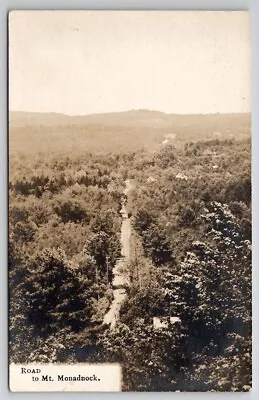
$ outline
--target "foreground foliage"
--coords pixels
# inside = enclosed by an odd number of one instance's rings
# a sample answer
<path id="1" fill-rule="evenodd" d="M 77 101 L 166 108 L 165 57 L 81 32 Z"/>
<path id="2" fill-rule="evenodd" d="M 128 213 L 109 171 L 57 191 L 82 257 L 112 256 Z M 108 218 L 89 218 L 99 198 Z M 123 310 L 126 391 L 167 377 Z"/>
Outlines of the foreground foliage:
<path id="1" fill-rule="evenodd" d="M 38 159 L 15 157 L 11 162 L 13 171 L 10 175 L 10 236 L 9 259 L 10 293 L 10 359 L 14 362 L 120 362 L 123 370 L 123 391 L 248 391 L 251 386 L 251 207 L 250 142 L 246 140 L 213 140 L 189 143 L 177 148 L 170 144 L 153 153 L 142 151 L 121 155 L 110 154 Z M 120 210 L 125 179 L 132 179 L 133 188 L 128 195 L 127 206 L 133 229 L 131 240 L 131 258 L 126 270 L 130 283 L 126 299 L 120 310 L 120 321 L 112 332 L 102 325 L 103 318 L 112 301 L 112 270 L 120 256 Z M 167 326 L 158 330 L 154 325 L 154 317 L 167 319 Z M 179 318 L 181 323 L 170 323 L 170 317 Z"/>

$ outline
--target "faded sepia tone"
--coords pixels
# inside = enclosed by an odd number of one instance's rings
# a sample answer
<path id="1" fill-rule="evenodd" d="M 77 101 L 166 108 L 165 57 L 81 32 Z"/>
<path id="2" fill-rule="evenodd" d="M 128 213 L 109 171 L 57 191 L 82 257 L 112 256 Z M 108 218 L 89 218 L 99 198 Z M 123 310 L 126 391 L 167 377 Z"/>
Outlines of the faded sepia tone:
<path id="1" fill-rule="evenodd" d="M 10 15 L 10 109 L 16 110 L 65 113 L 72 115 L 124 111 L 142 108 L 177 114 L 223 113 L 250 112 L 250 46 L 249 13 L 239 12 L 154 12 L 136 11 L 132 12 L 96 11 L 89 12 L 77 11 L 48 11 L 36 12 L 14 13 Z M 222 97 L 222 87 L 226 89 Z"/>
<path id="2" fill-rule="evenodd" d="M 58 371 L 70 367 L 74 377 L 91 370 L 96 382 L 73 383 L 70 390 L 97 391 L 250 391 L 251 384 L 251 95 L 250 17 L 248 12 L 140 11 L 14 11 L 9 16 L 9 293 L 10 371 L 13 391 L 21 390 L 30 383 L 27 391 L 69 390 L 70 384 L 44 379 L 37 382 L 18 372 L 30 364 Z M 94 367 L 102 372 L 98 384 Z M 116 371 L 113 381 L 108 378 L 114 367 Z"/>

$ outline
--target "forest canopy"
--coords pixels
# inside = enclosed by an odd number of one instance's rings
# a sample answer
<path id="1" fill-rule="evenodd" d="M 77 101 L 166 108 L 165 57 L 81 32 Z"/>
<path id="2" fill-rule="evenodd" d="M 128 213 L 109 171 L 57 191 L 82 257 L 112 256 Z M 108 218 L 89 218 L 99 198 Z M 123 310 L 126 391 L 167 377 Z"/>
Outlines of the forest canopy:
<path id="1" fill-rule="evenodd" d="M 246 116 L 229 118 L 226 126 L 224 116 L 198 117 L 189 118 L 184 128 L 179 121 L 174 127 L 175 137 L 164 138 L 173 125 L 151 129 L 147 118 L 143 124 L 144 134 L 140 137 L 133 124 L 127 133 L 126 124 L 117 116 L 102 132 L 96 120 L 84 125 L 60 125 L 57 132 L 64 139 L 73 128 L 83 144 L 77 152 L 73 146 L 69 153 L 70 140 L 64 140 L 64 152 L 55 138 L 53 151 L 45 152 L 53 133 L 50 127 L 26 126 L 20 120 L 11 126 L 10 178 L 9 184 L 9 271 L 10 361 L 15 363 L 34 362 L 120 362 L 123 368 L 123 391 L 248 391 L 251 387 L 251 150 L 249 123 Z M 113 272 L 121 257 L 121 244 L 122 204 L 126 209 L 131 228 L 130 258 L 124 270 L 129 282 L 125 299 L 121 305 L 118 324 L 112 330 L 102 322 L 113 301 Z M 35 139 L 35 151 L 26 151 L 26 146 L 32 148 L 32 137 L 42 138 L 44 152 L 40 152 Z M 112 131 L 115 121 L 117 127 L 110 143 L 103 140 L 107 130 Z M 155 329 L 155 319 L 167 320 L 163 328 Z M 131 181 L 131 190 L 125 195 L 125 180 Z M 89 145 L 96 131 L 100 133 L 93 146 Z M 169 116 L 166 123 L 176 120 L 176 116 Z M 43 137 L 47 131 L 51 136 L 44 142 Z M 143 112 L 134 117 L 144 119 Z M 27 142 L 20 145 L 25 137 Z"/>

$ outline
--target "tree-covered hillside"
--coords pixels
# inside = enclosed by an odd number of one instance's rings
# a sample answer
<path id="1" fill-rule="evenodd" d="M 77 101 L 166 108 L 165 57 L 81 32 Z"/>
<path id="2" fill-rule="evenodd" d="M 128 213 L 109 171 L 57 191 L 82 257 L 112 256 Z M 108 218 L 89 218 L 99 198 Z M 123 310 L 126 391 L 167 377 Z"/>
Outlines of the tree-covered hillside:
<path id="1" fill-rule="evenodd" d="M 198 132 L 202 132 L 203 122 L 199 126 L 198 119 L 191 130 L 191 123 L 177 132 L 177 140 L 157 128 L 139 138 L 120 128 L 105 142 L 103 134 L 95 138 L 95 131 L 83 126 L 75 133 L 76 138 L 84 128 L 91 132 L 95 150 L 81 146 L 82 142 L 75 141 L 69 152 L 70 141 L 62 134 L 58 144 L 59 130 L 49 134 L 55 135 L 54 151 L 44 152 L 51 143 L 47 138 L 40 153 L 38 140 L 44 141 L 45 129 L 38 126 L 36 134 L 29 127 L 29 136 L 18 128 L 11 133 L 9 196 L 9 255 L 10 361 L 18 363 L 33 362 L 120 362 L 123 370 L 123 391 L 248 391 L 251 385 L 251 153 L 248 123 L 236 133 L 230 126 L 237 126 L 233 118 L 223 134 L 213 118 L 198 140 Z M 130 258 L 124 270 L 129 282 L 126 297 L 120 307 L 120 318 L 113 330 L 102 322 L 113 300 L 113 270 L 121 256 L 121 205 L 126 207 L 132 230 L 130 240 Z M 131 181 L 131 190 L 125 195 L 125 180 Z M 137 147 L 144 137 L 148 146 Z M 164 321 L 163 327 L 155 325 L 157 320 Z M 36 151 L 24 151 L 25 145 Z M 120 152 L 120 142 L 127 151 Z M 19 148 L 25 135 L 27 141 Z"/>

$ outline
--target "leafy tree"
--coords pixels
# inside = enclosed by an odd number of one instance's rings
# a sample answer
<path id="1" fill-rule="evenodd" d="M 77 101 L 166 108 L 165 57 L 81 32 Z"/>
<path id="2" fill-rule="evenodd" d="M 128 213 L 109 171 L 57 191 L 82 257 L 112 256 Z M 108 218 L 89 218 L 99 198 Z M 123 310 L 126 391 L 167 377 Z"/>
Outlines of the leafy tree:
<path id="1" fill-rule="evenodd" d="M 89 324 L 92 314 L 92 310 L 91 306 L 92 302 L 86 277 L 76 273 L 75 269 L 71 268 L 66 260 L 64 253 L 58 250 L 46 250 L 31 259 L 23 270 L 23 274 L 22 279 L 12 291 L 12 298 L 10 306 L 10 335 L 13 355 L 17 346 L 20 347 L 25 340 L 25 329 L 28 329 L 28 337 L 33 336 L 31 352 L 34 344 L 37 337 L 46 338 L 53 334 L 57 333 L 64 328 L 68 328 L 72 331 L 78 331 Z M 17 340 L 21 342 L 19 346 Z"/>
<path id="2" fill-rule="evenodd" d="M 226 355 L 225 362 L 229 369 L 233 367 L 226 353 L 227 348 L 232 346 L 236 353 L 240 352 L 239 339 L 247 341 L 248 347 L 251 335 L 251 243 L 244 239 L 241 226 L 226 205 L 214 202 L 209 205 L 203 218 L 208 228 L 208 239 L 213 241 L 209 243 L 195 241 L 181 265 L 181 277 L 176 284 L 169 285 L 167 292 L 172 300 L 172 311 L 180 315 L 183 325 L 186 329 L 188 353 L 197 359 L 197 354 L 202 354 L 207 357 L 212 357 Z M 244 370 L 241 361 L 244 354 L 240 355 L 238 363 L 235 363 L 234 376 L 237 376 L 241 367 L 243 376 L 242 380 L 243 384 L 250 385 L 251 370 L 248 363 L 245 363 L 246 369 Z M 222 386 L 222 390 L 232 390 L 239 387 L 232 377 Z M 215 380 L 212 387 L 217 389 L 217 384 Z M 220 377 L 224 377 L 224 371 Z M 196 385 L 198 378 L 196 374 Z"/>
<path id="3" fill-rule="evenodd" d="M 149 228 L 142 233 L 143 246 L 146 253 L 151 259 L 156 266 L 159 266 L 166 263 L 173 261 L 173 256 L 170 244 L 165 232 L 156 225 L 152 224 Z"/>
<path id="4" fill-rule="evenodd" d="M 85 209 L 80 202 L 75 199 L 70 199 L 68 200 L 64 200 L 54 204 L 54 210 L 64 223 L 66 223 L 70 221 L 73 222 L 80 222 L 83 220 L 87 219 L 87 214 Z"/>
<path id="5" fill-rule="evenodd" d="M 174 330 L 154 331 L 152 324 L 147 324 L 140 318 L 136 318 L 133 329 L 123 324 L 118 325 L 115 331 L 105 332 L 99 339 L 100 350 L 103 361 L 121 362 L 123 371 L 123 391 L 171 391 L 178 390 L 182 375 L 182 370 L 187 361 L 184 358 L 184 344 L 183 337 L 180 330 Z"/>
<path id="6" fill-rule="evenodd" d="M 120 253 L 118 239 L 110 236 L 104 231 L 100 230 L 99 232 L 93 233 L 89 236 L 87 240 L 84 248 L 84 252 L 92 256 L 100 270 L 103 275 L 106 274 L 108 282 L 111 281 L 111 277 L 112 269 L 115 264 Z"/>

